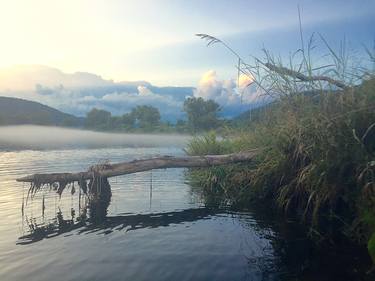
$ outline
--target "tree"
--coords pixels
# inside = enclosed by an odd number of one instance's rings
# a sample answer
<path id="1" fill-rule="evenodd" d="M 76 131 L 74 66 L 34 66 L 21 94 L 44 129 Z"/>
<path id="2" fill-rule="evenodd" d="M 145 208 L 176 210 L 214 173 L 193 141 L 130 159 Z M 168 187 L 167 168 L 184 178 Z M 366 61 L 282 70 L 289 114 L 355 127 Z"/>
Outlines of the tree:
<path id="1" fill-rule="evenodd" d="M 110 122 L 111 117 L 111 113 L 107 111 L 98 109 L 97 108 L 93 108 L 92 110 L 87 113 L 86 118 L 85 126 L 89 128 L 100 129 L 106 129 L 108 126 Z"/>
<path id="2" fill-rule="evenodd" d="M 130 113 L 126 113 L 121 116 L 122 122 L 122 124 L 123 128 L 128 130 L 134 128 L 135 122 L 135 117 L 133 113 L 131 111 Z"/>
<path id="3" fill-rule="evenodd" d="M 72 116 L 68 116 L 66 117 L 62 120 L 61 125 L 65 127 L 75 127 L 79 126 L 79 124 L 76 117 Z"/>
<path id="4" fill-rule="evenodd" d="M 122 118 L 118 116 L 114 116 L 110 117 L 107 127 L 108 129 L 113 130 L 121 130 L 123 126 L 121 125 L 123 125 L 122 120 Z"/>
<path id="5" fill-rule="evenodd" d="M 178 119 L 176 123 L 175 127 L 177 131 L 177 132 L 182 133 L 186 132 L 187 130 L 187 122 L 184 120 Z"/>
<path id="6" fill-rule="evenodd" d="M 202 98 L 191 97 L 186 99 L 184 103 L 183 110 L 187 113 L 188 119 L 188 125 L 193 132 L 213 129 L 217 127 L 220 122 L 217 115 L 220 110 L 220 106 L 215 101 L 211 100 L 206 101 Z"/>
<path id="7" fill-rule="evenodd" d="M 131 114 L 135 117 L 137 125 L 141 128 L 146 129 L 151 129 L 159 125 L 160 123 L 160 114 L 158 109 L 152 106 L 142 105 L 143 106 L 138 106 L 132 110 Z"/>

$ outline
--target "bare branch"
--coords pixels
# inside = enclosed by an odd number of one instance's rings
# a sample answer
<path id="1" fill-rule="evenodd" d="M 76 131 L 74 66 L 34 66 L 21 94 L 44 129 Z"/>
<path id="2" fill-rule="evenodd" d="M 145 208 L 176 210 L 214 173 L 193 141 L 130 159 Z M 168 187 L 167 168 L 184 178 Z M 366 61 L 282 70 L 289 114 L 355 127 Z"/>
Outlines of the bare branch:
<path id="1" fill-rule="evenodd" d="M 287 75 L 294 78 L 298 79 L 303 82 L 324 81 L 336 86 L 342 89 L 346 89 L 350 88 L 342 82 L 334 79 L 330 77 L 321 75 L 311 76 L 307 76 L 299 72 L 281 66 L 277 66 L 273 64 L 269 63 L 264 63 L 264 66 L 268 68 L 268 69 L 277 73 L 281 75 Z"/>

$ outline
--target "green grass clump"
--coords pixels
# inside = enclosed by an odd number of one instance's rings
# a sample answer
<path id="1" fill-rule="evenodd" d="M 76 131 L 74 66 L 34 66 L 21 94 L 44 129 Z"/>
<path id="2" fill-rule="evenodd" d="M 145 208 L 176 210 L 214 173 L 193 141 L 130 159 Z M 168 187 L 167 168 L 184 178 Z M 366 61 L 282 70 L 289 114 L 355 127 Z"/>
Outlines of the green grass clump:
<path id="1" fill-rule="evenodd" d="M 212 133 L 206 136 L 195 138 L 191 143 L 187 151 L 190 155 L 220 154 L 249 150 L 255 148 L 261 148 L 260 153 L 254 163 L 191 170 L 190 178 L 203 188 L 203 194 L 209 204 L 229 205 L 244 208 L 258 202 L 269 202 L 284 212 L 298 217 L 313 229 L 312 233 L 318 234 L 319 238 L 325 237 L 329 240 L 339 239 L 343 236 L 363 244 L 368 243 L 369 254 L 374 258 L 375 206 L 375 79 L 371 79 L 349 91 L 322 92 L 317 96 L 298 96 L 278 101 L 279 105 L 266 115 L 263 120 L 250 125 L 247 132 L 232 131 L 232 136 L 220 140 Z"/>
<path id="2" fill-rule="evenodd" d="M 278 106 L 272 106 L 272 112 L 267 112 L 261 121 L 249 124 L 246 130 L 233 130 L 230 136 L 219 141 L 213 133 L 194 139 L 188 149 L 188 153 L 192 155 L 217 154 L 249 150 L 255 148 L 261 148 L 260 153 L 254 163 L 194 170 L 190 174 L 203 188 L 203 192 L 209 202 L 220 202 L 227 205 L 246 207 L 253 203 L 265 200 L 287 213 L 298 217 L 311 227 L 320 236 L 332 240 L 342 236 L 364 244 L 368 243 L 369 252 L 374 258 L 374 243 L 375 221 L 375 79 L 370 79 L 351 89 L 336 91 L 321 91 L 314 95 L 301 94 L 278 100 Z"/>
<path id="3" fill-rule="evenodd" d="M 233 122 L 234 128 L 223 140 L 217 140 L 213 135 L 193 140 L 188 152 L 194 155 L 242 151 L 257 148 L 260 154 L 251 165 L 238 165 L 194 171 L 192 175 L 203 188 L 204 193 L 223 197 L 222 201 L 233 206 L 246 206 L 262 201 L 298 218 L 311 228 L 311 233 L 321 240 L 332 241 L 343 241 L 347 239 L 368 246 L 369 253 L 374 259 L 375 207 L 375 63 L 373 51 L 366 49 L 369 59 L 364 65 L 357 62 L 362 58 L 349 54 L 343 41 L 338 51 L 334 51 L 322 36 L 319 37 L 329 53 L 319 58 L 312 53 L 316 48 L 314 35 L 310 39 L 306 46 L 301 39 L 302 47 L 291 56 L 288 63 L 284 64 L 281 59 L 264 50 L 264 59 L 254 58 L 254 62 L 245 62 L 238 53 L 221 40 L 205 34 L 197 35 L 208 41 L 208 45 L 221 44 L 238 58 L 238 73 L 246 75 L 255 87 L 258 95 L 266 97 L 271 103 L 251 113 L 242 116 L 240 122 Z"/>
<path id="4" fill-rule="evenodd" d="M 229 153 L 233 152 L 233 148 L 230 141 L 226 140 L 227 139 L 218 140 L 214 131 L 213 131 L 201 136 L 195 136 L 190 142 L 187 146 L 186 150 L 188 154 L 193 155 L 204 155 L 202 154 L 211 155 L 216 155 Z"/>

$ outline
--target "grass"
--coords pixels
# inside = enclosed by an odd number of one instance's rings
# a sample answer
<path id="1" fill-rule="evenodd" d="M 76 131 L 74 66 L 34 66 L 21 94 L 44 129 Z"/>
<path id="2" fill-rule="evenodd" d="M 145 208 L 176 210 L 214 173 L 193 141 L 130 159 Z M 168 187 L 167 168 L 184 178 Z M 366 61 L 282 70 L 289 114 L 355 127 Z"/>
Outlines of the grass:
<path id="1" fill-rule="evenodd" d="M 193 140 L 188 148 L 187 152 L 192 155 L 214 154 L 240 151 L 257 148 L 262 150 L 254 165 L 233 165 L 226 167 L 193 170 L 190 175 L 202 188 L 208 201 L 243 208 L 257 202 L 264 202 L 273 206 L 288 215 L 296 216 L 311 229 L 310 233 L 316 240 L 325 242 L 352 241 L 367 246 L 373 261 L 375 256 L 375 91 L 374 71 L 368 68 L 359 67 L 352 63 L 343 47 L 337 54 L 322 37 L 324 44 L 328 49 L 331 60 L 322 66 L 313 66 L 313 38 L 309 42 L 307 48 L 299 51 L 300 61 L 296 63 L 290 62 L 287 67 L 265 50 L 265 60 L 255 59 L 255 63 L 251 65 L 240 60 L 240 72 L 251 76 L 265 95 L 272 95 L 272 107 L 265 106 L 263 114 L 258 115 L 256 121 L 250 121 L 240 129 L 234 129 L 219 141 L 213 133 Z M 222 41 L 203 37 L 214 44 Z M 323 75 L 326 79 L 317 79 Z"/>

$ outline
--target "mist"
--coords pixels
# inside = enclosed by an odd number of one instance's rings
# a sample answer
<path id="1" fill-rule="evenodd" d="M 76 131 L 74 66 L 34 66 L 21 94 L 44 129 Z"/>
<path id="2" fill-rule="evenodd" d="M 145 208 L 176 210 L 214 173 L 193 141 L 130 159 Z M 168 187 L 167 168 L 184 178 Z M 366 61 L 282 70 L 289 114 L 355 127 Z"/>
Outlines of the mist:
<path id="1" fill-rule="evenodd" d="M 8 126 L 0 127 L 0 150 L 9 150 L 32 149 L 40 150 L 51 149 L 84 148 L 130 147 L 166 147 L 170 146 L 184 148 L 191 137 L 186 135 L 168 134 L 147 134 L 113 133 L 107 133 L 84 130 L 44 126 L 26 125 L 19 126 Z"/>

